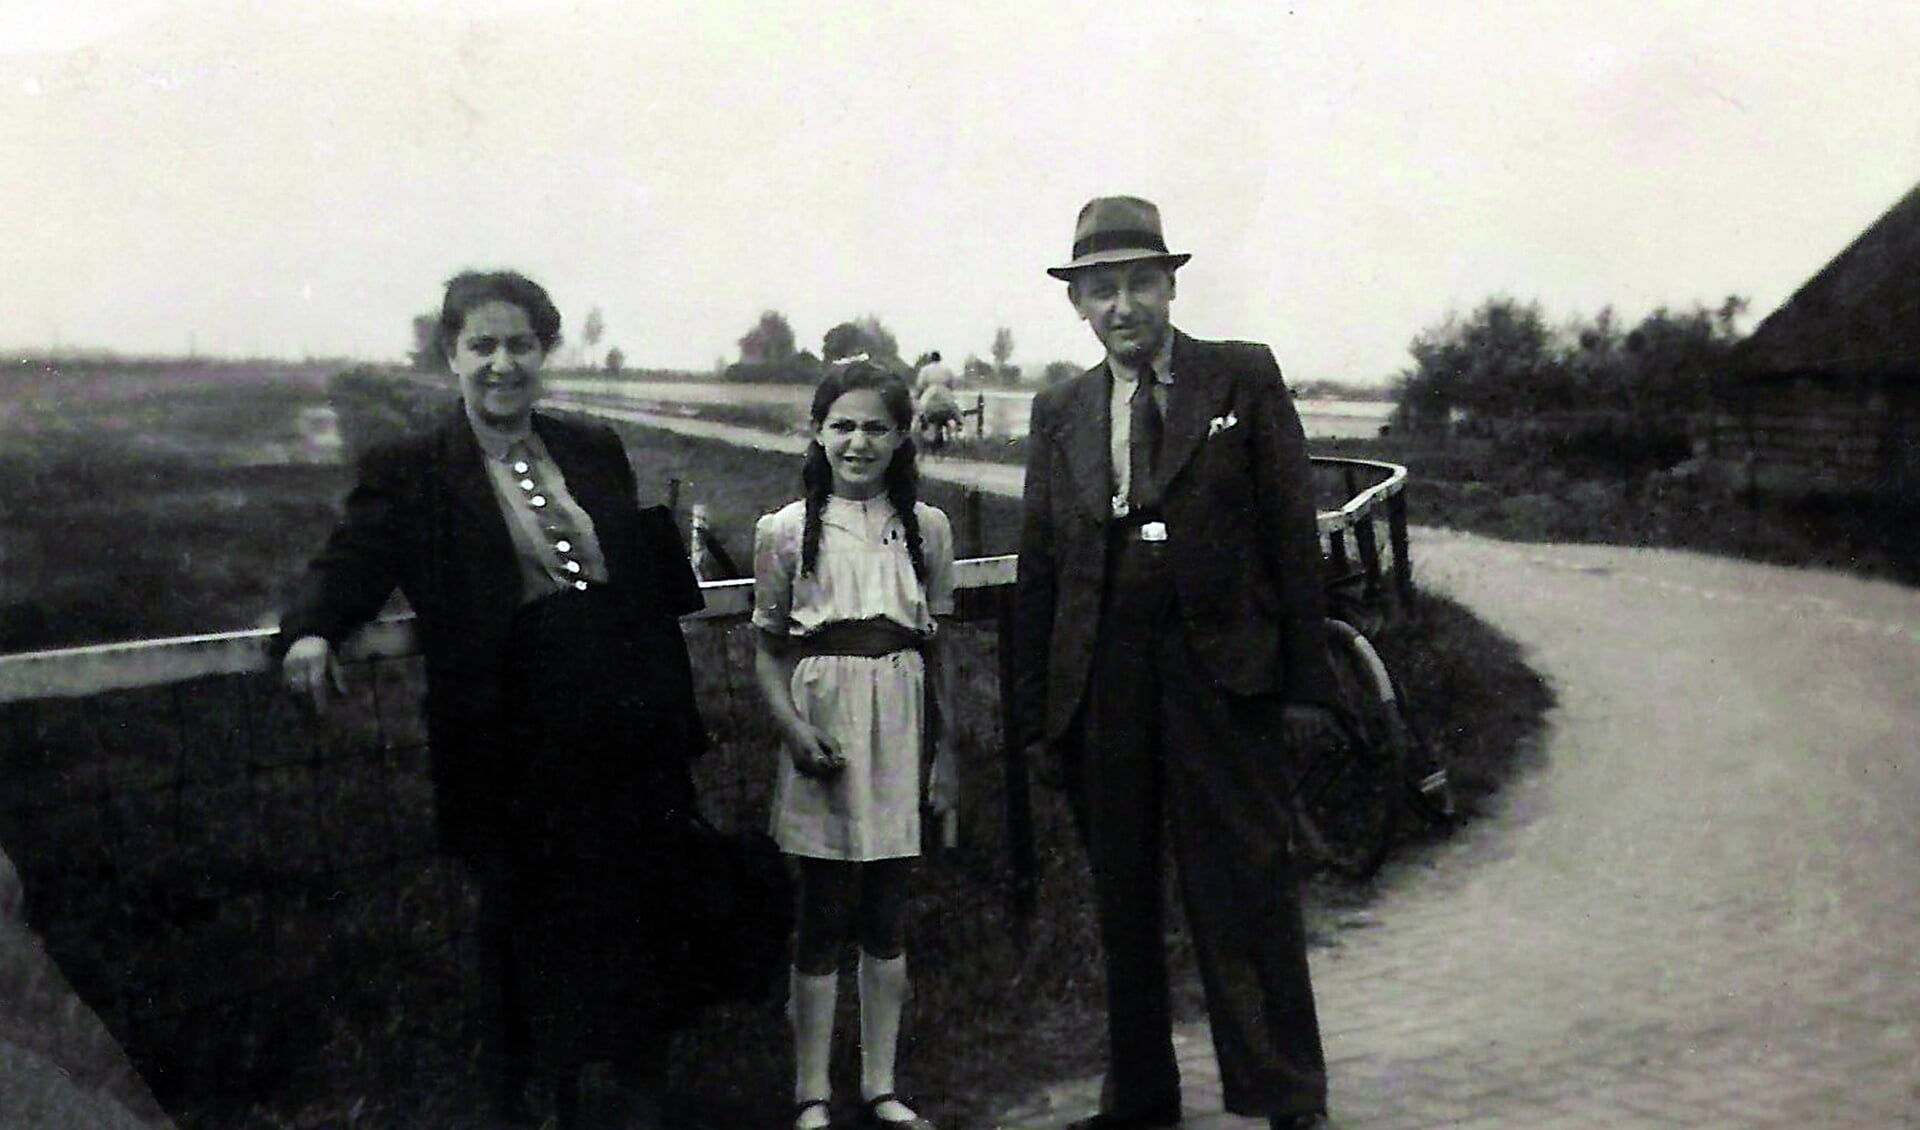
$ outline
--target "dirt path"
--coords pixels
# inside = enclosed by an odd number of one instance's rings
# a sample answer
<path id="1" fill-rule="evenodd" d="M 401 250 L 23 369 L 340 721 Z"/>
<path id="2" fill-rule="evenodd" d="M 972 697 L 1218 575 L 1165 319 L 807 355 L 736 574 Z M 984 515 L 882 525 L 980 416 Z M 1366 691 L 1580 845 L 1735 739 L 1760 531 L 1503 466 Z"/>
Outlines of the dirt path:
<path id="1" fill-rule="evenodd" d="M 809 438 L 803 435 L 772 433 L 764 429 L 585 402 L 572 402 L 557 396 L 554 406 L 605 419 L 656 427 L 692 437 L 712 439 L 752 449 L 799 455 L 805 452 Z M 921 453 L 917 463 L 920 473 L 927 478 L 977 487 L 990 493 L 1016 498 L 1020 496 L 1024 471 L 1021 466 L 952 459 Z"/>

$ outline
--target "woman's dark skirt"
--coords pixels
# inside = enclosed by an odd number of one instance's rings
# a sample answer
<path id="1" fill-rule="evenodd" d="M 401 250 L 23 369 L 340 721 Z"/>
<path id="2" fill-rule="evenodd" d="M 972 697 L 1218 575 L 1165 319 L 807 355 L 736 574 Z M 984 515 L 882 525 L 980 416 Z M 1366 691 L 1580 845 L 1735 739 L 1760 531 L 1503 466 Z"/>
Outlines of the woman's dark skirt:
<path id="1" fill-rule="evenodd" d="M 682 646 L 677 632 L 663 645 L 657 633 L 635 633 L 599 588 L 550 596 L 521 608 L 513 622 L 506 677 L 506 871 L 512 953 L 535 1058 L 550 1069 L 599 1060 L 654 1060 L 664 1033 L 684 1020 L 675 993 L 687 943 L 671 912 L 679 876 L 674 829 L 693 803 L 685 704 L 648 702 L 662 658 L 643 654 L 643 634 L 660 646 Z"/>

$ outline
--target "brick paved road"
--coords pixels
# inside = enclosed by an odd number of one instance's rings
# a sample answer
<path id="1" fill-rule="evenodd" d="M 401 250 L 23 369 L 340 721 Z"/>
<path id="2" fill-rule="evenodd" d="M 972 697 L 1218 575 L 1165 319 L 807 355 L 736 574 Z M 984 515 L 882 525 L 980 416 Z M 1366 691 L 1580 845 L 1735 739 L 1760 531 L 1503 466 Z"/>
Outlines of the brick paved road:
<path id="1" fill-rule="evenodd" d="M 1523 644 L 1559 693 L 1545 766 L 1508 789 L 1503 809 L 1424 862 L 1398 865 L 1377 904 L 1314 958 L 1338 1124 L 1394 1130 L 1417 1127 L 1920 1127 L 1920 593 L 1851 578 L 1668 553 L 1601 547 L 1531 547 L 1423 530 L 1414 555 L 1423 582 L 1456 596 Z M 1190 1129 L 1258 1126 L 1221 1115 L 1204 1028 L 1181 1033 Z M 1003 1126 L 1040 1130 L 1091 1110 L 1098 1081 L 1075 1081 L 1008 1113 Z"/>

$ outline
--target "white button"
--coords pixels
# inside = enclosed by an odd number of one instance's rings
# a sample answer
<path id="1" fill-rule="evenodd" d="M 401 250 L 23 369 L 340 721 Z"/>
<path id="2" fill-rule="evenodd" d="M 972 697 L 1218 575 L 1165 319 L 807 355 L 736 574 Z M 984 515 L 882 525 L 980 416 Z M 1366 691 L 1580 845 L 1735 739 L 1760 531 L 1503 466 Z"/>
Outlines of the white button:
<path id="1" fill-rule="evenodd" d="M 513 473 L 524 475 L 530 471 L 530 464 L 523 460 L 517 460 L 512 465 Z"/>
<path id="2" fill-rule="evenodd" d="M 577 580 L 573 582 L 575 590 L 585 591 L 589 586 L 587 581 L 583 580 Z"/>
<path id="3" fill-rule="evenodd" d="M 558 552 L 565 553 L 570 552 L 572 547 L 570 541 L 563 539 L 556 542 L 555 547 Z"/>
<path id="4" fill-rule="evenodd" d="M 524 490 L 530 491 L 534 488 L 535 484 L 533 480 L 529 478 L 522 478 L 519 482 L 519 486 Z"/>
<path id="5" fill-rule="evenodd" d="M 544 495 L 536 494 L 530 498 L 530 504 L 536 508 L 544 507 L 547 503 L 547 499 Z"/>
<path id="6" fill-rule="evenodd" d="M 569 560 L 563 563 L 565 570 L 570 573 L 579 573 L 582 569 L 578 562 Z"/>

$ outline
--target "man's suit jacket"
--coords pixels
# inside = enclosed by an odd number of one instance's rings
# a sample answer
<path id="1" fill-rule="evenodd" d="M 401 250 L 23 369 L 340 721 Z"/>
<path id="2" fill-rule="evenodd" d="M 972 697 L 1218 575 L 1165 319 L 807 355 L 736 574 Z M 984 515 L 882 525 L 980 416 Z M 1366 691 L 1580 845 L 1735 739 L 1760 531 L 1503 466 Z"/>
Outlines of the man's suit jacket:
<path id="1" fill-rule="evenodd" d="M 1255 343 L 1199 341 L 1174 330 L 1172 378 L 1158 467 L 1177 607 L 1193 648 L 1215 680 L 1237 695 L 1277 694 L 1286 702 L 1331 703 L 1332 676 L 1323 643 L 1323 604 L 1313 488 L 1302 428 L 1269 348 Z M 1069 734 L 1086 691 L 1106 580 L 1113 477 L 1110 436 L 1111 375 L 1105 363 L 1037 395 L 1032 405 L 1018 569 L 1017 683 L 1024 739 L 1058 742 Z"/>
<path id="2" fill-rule="evenodd" d="M 521 580 L 513 544 L 471 428 L 458 405 L 436 429 L 376 447 L 363 458 L 342 519 L 302 579 L 276 640 L 280 653 L 300 636 L 319 635 L 336 644 L 375 615 L 398 587 L 415 613 L 427 676 L 426 714 L 439 833 L 443 849 L 471 859 L 489 843 L 504 812 L 500 795 L 503 682 L 511 622 L 521 602 Z M 569 492 L 590 516 L 606 562 L 618 631 L 641 641 L 648 675 L 648 709 L 677 720 L 691 755 L 707 740 L 695 712 L 690 666 L 677 618 L 704 605 L 670 513 L 663 507 L 639 508 L 633 471 L 618 436 L 605 426 L 535 414 L 532 425 L 563 475 Z"/>

